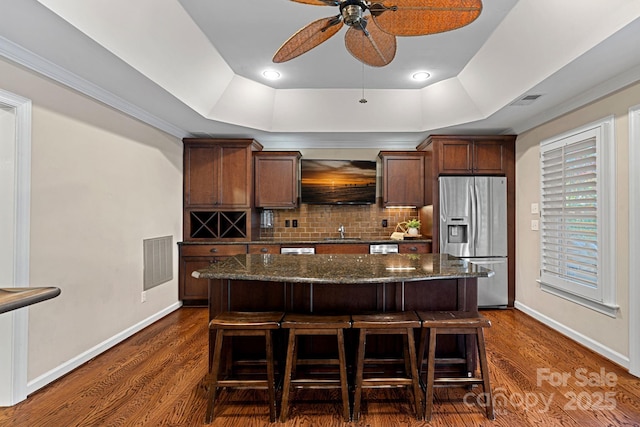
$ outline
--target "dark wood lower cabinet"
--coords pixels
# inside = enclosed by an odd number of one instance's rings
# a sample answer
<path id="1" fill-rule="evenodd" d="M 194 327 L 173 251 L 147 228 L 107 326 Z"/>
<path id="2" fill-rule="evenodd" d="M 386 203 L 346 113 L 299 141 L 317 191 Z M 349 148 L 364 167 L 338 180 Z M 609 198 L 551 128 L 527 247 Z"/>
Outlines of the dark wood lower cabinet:
<path id="1" fill-rule="evenodd" d="M 191 276 L 192 272 L 207 268 L 210 264 L 218 262 L 229 256 L 247 253 L 247 246 L 239 244 L 237 245 L 195 245 L 180 245 L 179 272 L 179 299 L 187 306 L 207 306 L 208 302 L 208 288 L 206 280 L 198 279 Z"/>

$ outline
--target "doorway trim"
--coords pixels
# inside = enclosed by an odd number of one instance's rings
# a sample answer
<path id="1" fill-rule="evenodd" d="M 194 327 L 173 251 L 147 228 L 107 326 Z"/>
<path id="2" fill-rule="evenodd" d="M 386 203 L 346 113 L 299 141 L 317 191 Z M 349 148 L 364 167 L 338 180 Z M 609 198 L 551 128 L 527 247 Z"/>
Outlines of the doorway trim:
<path id="1" fill-rule="evenodd" d="M 19 287 L 29 286 L 29 268 L 30 206 L 31 146 L 32 101 L 0 89 L 0 103 L 14 109 L 15 113 L 15 147 L 13 159 L 9 159 L 13 164 L 15 172 L 14 188 L 2 189 L 2 196 L 13 202 L 15 215 L 12 228 L 14 233 L 13 250 L 13 283 L 3 283 L 2 286 Z M 0 339 L 4 359 L 9 362 L 0 367 L 0 377 L 8 387 L 0 389 L 0 406 L 11 406 L 27 398 L 28 333 L 28 309 L 24 308 L 3 314 L 0 320 L 8 333 Z"/>
<path id="2" fill-rule="evenodd" d="M 640 256 L 640 221 L 637 216 L 640 211 L 640 104 L 629 108 L 629 218 L 629 275 L 628 279 L 629 291 L 629 372 L 636 377 L 640 377 L 640 282 L 638 278 L 640 274 L 640 267 L 636 261 Z"/>

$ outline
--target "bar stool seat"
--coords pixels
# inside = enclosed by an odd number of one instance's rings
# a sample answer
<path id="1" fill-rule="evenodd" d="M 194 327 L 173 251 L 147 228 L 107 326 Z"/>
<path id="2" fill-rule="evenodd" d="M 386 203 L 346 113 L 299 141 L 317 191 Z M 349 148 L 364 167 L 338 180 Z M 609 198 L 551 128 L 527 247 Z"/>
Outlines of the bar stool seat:
<path id="1" fill-rule="evenodd" d="M 434 389 L 435 385 L 446 386 L 463 386 L 477 384 L 482 384 L 485 398 L 486 414 L 488 419 L 495 420 L 492 395 L 490 385 L 488 365 L 486 354 L 483 329 L 491 326 L 491 321 L 477 312 L 449 311 L 419 311 L 418 315 L 422 322 L 419 356 L 419 361 L 423 361 L 425 348 L 428 344 L 426 396 L 425 420 L 430 421 L 433 405 Z M 436 350 L 436 337 L 441 334 L 474 336 L 476 341 L 478 358 L 480 363 L 480 377 L 447 377 L 435 378 L 435 368 L 437 361 L 435 356 Z M 422 362 L 419 369 L 422 370 Z"/>
<path id="2" fill-rule="evenodd" d="M 276 418 L 275 377 L 274 370 L 273 341 L 272 332 L 280 327 L 280 323 L 284 315 L 284 312 L 223 312 L 214 317 L 209 324 L 210 331 L 216 333 L 212 364 L 209 379 L 209 397 L 205 423 L 210 424 L 214 417 L 214 406 L 218 387 L 236 387 L 260 389 L 268 389 L 270 422 L 275 422 Z M 265 340 L 266 368 L 266 379 L 251 379 L 229 378 L 220 379 L 221 360 L 224 338 L 234 336 L 263 336 Z"/>
<path id="3" fill-rule="evenodd" d="M 288 414 L 289 403 L 291 387 L 304 388 L 340 388 L 343 407 L 343 417 L 345 422 L 350 422 L 350 412 L 344 338 L 344 329 L 351 328 L 351 319 L 349 315 L 323 315 L 286 313 L 281 324 L 282 329 L 287 329 L 289 333 L 288 339 L 280 418 L 281 422 L 286 422 Z M 335 335 L 337 340 L 338 359 L 298 359 L 298 336 L 319 336 L 321 335 Z M 338 365 L 339 379 L 327 378 L 296 378 L 295 368 L 299 365 Z"/>
<path id="4" fill-rule="evenodd" d="M 359 329 L 359 340 L 357 354 L 354 405 L 354 412 L 353 416 L 355 420 L 359 419 L 362 393 L 363 388 L 371 388 L 404 386 L 412 389 L 416 414 L 417 419 L 421 419 L 421 390 L 419 382 L 414 334 L 414 328 L 420 328 L 421 323 L 415 312 L 411 311 L 384 313 L 352 315 L 352 328 Z M 401 335 L 403 339 L 403 350 L 405 377 L 365 377 L 364 372 L 365 365 L 372 363 L 385 363 L 385 359 L 366 358 L 366 339 L 367 335 Z"/>

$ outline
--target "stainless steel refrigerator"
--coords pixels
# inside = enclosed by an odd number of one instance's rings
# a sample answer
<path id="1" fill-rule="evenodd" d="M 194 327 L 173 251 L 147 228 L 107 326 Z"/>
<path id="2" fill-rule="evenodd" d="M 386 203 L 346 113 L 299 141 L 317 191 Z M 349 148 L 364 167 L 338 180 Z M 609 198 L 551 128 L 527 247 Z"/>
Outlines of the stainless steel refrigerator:
<path id="1" fill-rule="evenodd" d="M 439 230 L 440 252 L 457 256 L 494 271 L 493 277 L 478 279 L 478 307 L 505 307 L 508 302 L 507 223 L 506 177 L 469 176 L 439 177 L 439 217 L 440 225 Z"/>

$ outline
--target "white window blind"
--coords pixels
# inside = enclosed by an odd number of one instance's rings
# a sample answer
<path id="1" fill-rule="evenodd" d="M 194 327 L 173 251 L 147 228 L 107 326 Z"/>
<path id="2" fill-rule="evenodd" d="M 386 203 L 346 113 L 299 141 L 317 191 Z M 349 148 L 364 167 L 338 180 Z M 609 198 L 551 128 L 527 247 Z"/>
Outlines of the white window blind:
<path id="1" fill-rule="evenodd" d="M 542 153 L 542 269 L 543 281 L 571 290 L 578 286 L 589 288 L 581 292 L 591 293 L 588 289 L 598 289 L 598 224 L 597 157 L 596 138 L 592 135 L 585 135 L 586 139 L 559 145 Z"/>
<path id="2" fill-rule="evenodd" d="M 613 152 L 613 118 L 542 142 L 540 146 L 541 184 L 541 265 L 540 280 L 543 289 L 609 314 L 615 312 L 615 186 L 613 157 L 609 152 Z"/>

